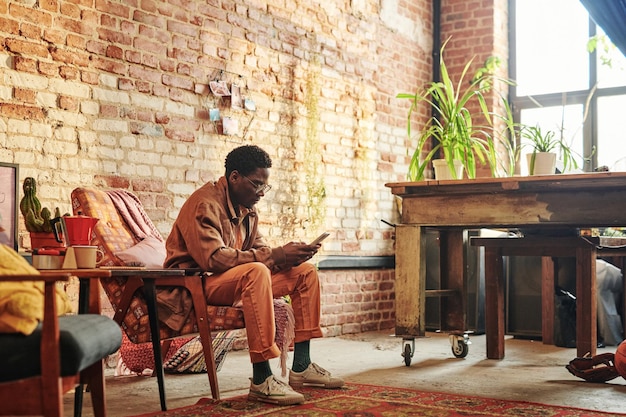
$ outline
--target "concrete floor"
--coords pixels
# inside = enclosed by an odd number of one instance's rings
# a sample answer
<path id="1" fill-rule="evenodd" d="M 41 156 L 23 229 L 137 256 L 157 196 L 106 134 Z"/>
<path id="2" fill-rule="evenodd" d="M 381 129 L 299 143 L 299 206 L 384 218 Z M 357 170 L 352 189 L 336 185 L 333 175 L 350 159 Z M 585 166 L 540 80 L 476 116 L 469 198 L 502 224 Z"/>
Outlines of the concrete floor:
<path id="1" fill-rule="evenodd" d="M 538 341 L 508 338 L 506 342 L 506 357 L 502 360 L 486 360 L 485 335 L 472 335 L 468 357 L 461 360 L 452 355 L 447 334 L 427 333 L 427 337 L 415 340 L 415 353 L 410 366 L 405 366 L 402 352 L 402 339 L 393 337 L 390 330 L 353 335 L 312 340 L 311 354 L 314 361 L 349 382 L 413 388 L 417 389 L 568 406 L 613 412 L 623 412 L 626 395 L 626 380 L 618 378 L 604 384 L 589 383 L 570 375 L 565 366 L 576 354 L 576 350 L 545 345 Z M 114 377 L 109 369 L 107 379 L 107 403 L 109 416 L 117 417 L 133 416 L 160 410 L 156 378 L 136 376 Z M 211 397 L 207 374 L 185 375 L 166 375 L 165 381 L 168 409 L 194 404 L 201 397 Z M 218 375 L 221 395 L 225 398 L 248 393 L 251 365 L 246 351 L 231 351 Z M 67 393 L 65 399 L 65 415 L 72 416 L 73 394 Z M 85 394 L 84 417 L 92 417 L 89 395 Z M 598 353 L 615 352 L 615 347 L 599 348 Z M 275 374 L 279 375 L 278 362 L 274 359 Z"/>

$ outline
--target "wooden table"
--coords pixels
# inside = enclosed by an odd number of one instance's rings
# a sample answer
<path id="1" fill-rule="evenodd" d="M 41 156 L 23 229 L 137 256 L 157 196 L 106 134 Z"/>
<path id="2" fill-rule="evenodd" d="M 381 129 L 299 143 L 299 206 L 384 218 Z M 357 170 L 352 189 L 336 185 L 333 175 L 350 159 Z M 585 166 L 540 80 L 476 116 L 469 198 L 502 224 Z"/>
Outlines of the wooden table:
<path id="1" fill-rule="evenodd" d="M 626 173 L 595 173 L 438 181 L 434 180 L 385 184 L 393 194 L 402 198 L 401 222 L 396 227 L 396 336 L 417 337 L 424 335 L 425 287 L 425 229 L 431 227 L 439 230 L 441 251 L 441 283 L 457 294 L 443 299 L 442 331 L 465 331 L 465 302 L 466 284 L 463 278 L 465 266 L 463 240 L 465 230 L 481 228 L 532 228 L 548 234 L 566 229 L 576 229 L 598 227 L 620 227 L 626 225 Z M 595 264 L 584 267 L 589 275 L 584 281 L 577 276 L 577 339 L 578 353 L 584 350 L 596 353 L 596 299 L 595 276 Z M 486 299 L 491 300 L 498 298 L 493 292 L 502 290 L 486 287 Z M 489 305 L 486 305 L 487 321 L 495 319 L 489 316 Z M 487 322 L 487 332 L 494 332 Z"/>
<path id="2" fill-rule="evenodd" d="M 161 409 L 166 411 L 166 404 L 164 384 L 164 372 L 162 364 L 161 345 L 159 335 L 159 325 L 156 302 L 156 291 L 155 280 L 159 279 L 185 276 L 194 270 L 176 269 L 160 269 L 113 267 L 109 268 L 79 269 L 45 270 L 39 271 L 43 274 L 52 274 L 61 272 L 68 273 L 79 278 L 80 283 L 79 290 L 79 313 L 93 312 L 94 306 L 97 306 L 99 314 L 99 291 L 91 291 L 90 280 L 108 277 L 127 277 L 130 279 L 141 280 L 148 312 L 156 372 L 159 390 Z M 79 406 L 82 401 L 82 389 L 77 389 L 75 401 Z"/>

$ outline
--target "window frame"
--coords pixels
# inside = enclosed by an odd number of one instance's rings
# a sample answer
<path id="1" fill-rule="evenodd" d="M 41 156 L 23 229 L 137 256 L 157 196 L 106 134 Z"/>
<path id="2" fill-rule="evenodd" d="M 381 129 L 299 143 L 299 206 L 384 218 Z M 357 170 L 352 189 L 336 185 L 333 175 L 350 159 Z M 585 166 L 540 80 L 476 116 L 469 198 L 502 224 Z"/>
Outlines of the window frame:
<path id="1" fill-rule="evenodd" d="M 584 113 L 587 110 L 588 114 L 583 123 L 582 135 L 583 145 L 582 151 L 584 156 L 590 156 L 581 167 L 582 171 L 591 172 L 598 168 L 597 153 L 593 150 L 599 148 L 598 139 L 598 98 L 603 97 L 626 95 L 626 85 L 615 87 L 597 88 L 591 96 L 589 95 L 598 81 L 597 67 L 598 55 L 596 50 L 589 54 L 588 64 L 589 75 L 588 88 L 584 90 L 551 93 L 547 94 L 538 94 L 530 96 L 517 96 L 517 86 L 511 85 L 509 89 L 509 100 L 512 109 L 514 121 L 519 124 L 521 117 L 521 112 L 525 109 L 537 108 L 536 102 L 545 107 L 582 104 Z M 517 19 L 516 12 L 516 4 L 518 0 L 509 0 L 509 75 L 511 79 L 516 79 L 517 72 L 516 45 Z M 588 38 L 595 36 L 597 32 L 597 27 L 594 21 L 589 16 L 588 23 Z"/>

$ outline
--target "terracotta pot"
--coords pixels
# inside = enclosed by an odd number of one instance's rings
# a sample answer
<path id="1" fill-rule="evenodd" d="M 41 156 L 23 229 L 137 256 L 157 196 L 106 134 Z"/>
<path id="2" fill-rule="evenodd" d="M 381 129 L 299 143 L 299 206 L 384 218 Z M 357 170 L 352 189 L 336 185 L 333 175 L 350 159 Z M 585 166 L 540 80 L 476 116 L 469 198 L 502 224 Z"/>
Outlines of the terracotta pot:
<path id="1" fill-rule="evenodd" d="M 56 238 L 54 233 L 38 232 L 30 232 L 31 248 L 32 249 L 53 248 L 64 247 L 64 244 L 62 242 L 58 242 Z"/>

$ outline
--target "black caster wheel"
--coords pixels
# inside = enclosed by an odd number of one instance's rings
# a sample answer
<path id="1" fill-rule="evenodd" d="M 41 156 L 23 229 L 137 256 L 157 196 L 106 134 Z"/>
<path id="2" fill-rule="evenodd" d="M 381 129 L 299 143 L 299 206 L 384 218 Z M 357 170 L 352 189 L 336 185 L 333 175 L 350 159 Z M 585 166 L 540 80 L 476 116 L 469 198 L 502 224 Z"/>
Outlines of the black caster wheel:
<path id="1" fill-rule="evenodd" d="M 409 344 L 405 344 L 403 354 L 405 364 L 407 367 L 410 366 L 411 362 L 412 357 L 411 359 L 412 354 L 411 351 L 411 347 Z"/>
<path id="2" fill-rule="evenodd" d="M 467 356 L 469 351 L 469 347 L 468 344 L 463 341 L 459 340 L 456 344 L 453 344 L 451 349 L 453 354 L 456 358 L 463 358 Z"/>
<path id="3" fill-rule="evenodd" d="M 404 358 L 404 362 L 407 367 L 410 366 L 412 357 L 414 353 L 415 349 L 415 343 L 414 339 L 404 339 L 403 342 L 402 354 L 400 355 Z"/>

